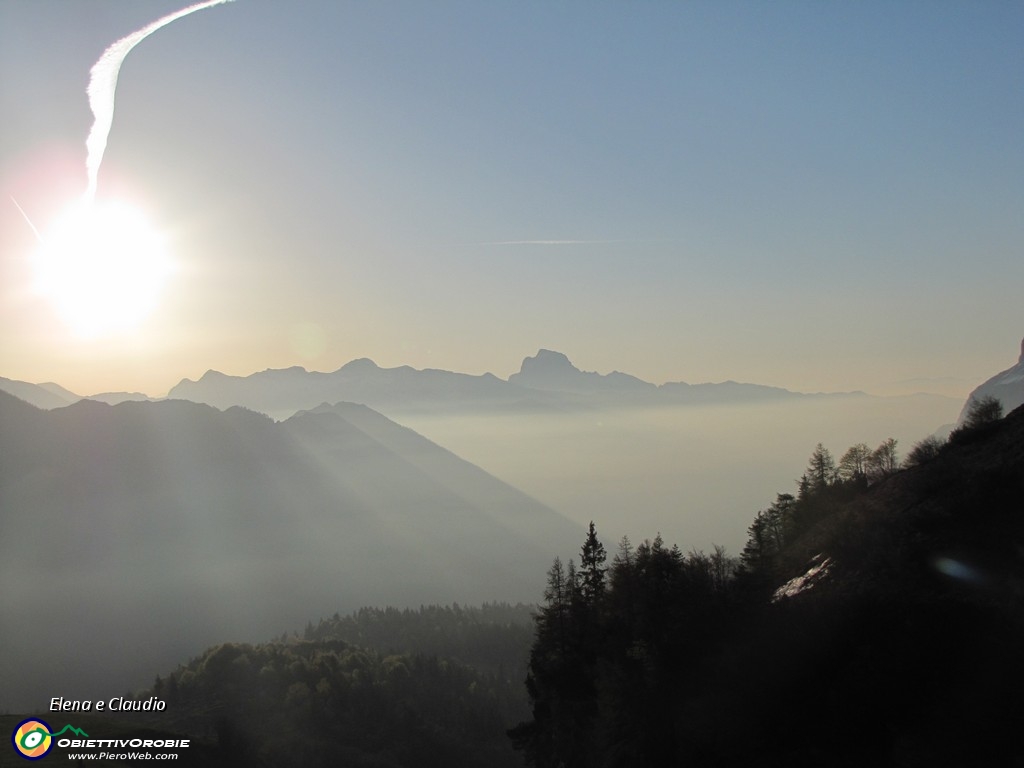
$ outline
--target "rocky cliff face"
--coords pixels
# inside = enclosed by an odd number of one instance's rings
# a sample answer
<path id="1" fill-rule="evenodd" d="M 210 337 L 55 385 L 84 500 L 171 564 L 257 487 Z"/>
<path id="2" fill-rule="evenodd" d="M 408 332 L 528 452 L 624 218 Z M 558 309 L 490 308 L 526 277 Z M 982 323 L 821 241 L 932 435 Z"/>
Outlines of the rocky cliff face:
<path id="1" fill-rule="evenodd" d="M 1008 413 L 1024 403 L 1024 340 L 1022 340 L 1020 356 L 1016 365 L 997 374 L 983 383 L 970 394 L 962 410 L 957 424 L 962 424 L 972 403 L 977 400 L 987 396 L 996 397 L 1002 404 L 1004 413 Z"/>
<path id="2" fill-rule="evenodd" d="M 605 375 L 594 372 L 584 372 L 574 366 L 565 354 L 541 348 L 536 356 L 524 358 L 520 372 L 510 376 L 508 382 L 534 390 L 577 393 L 610 392 L 618 391 L 651 393 L 657 389 L 655 385 L 641 380 L 633 376 L 616 371 Z"/>

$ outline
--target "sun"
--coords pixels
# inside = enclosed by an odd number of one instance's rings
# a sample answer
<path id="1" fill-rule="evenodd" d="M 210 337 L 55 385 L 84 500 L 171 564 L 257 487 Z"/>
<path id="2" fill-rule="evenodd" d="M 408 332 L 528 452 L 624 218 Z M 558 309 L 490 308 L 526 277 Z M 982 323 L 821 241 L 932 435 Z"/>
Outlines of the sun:
<path id="1" fill-rule="evenodd" d="M 47 230 L 34 256 L 36 287 L 52 304 L 59 315 L 79 337 L 107 336 L 134 330 L 157 308 L 160 295 L 173 269 L 165 236 L 154 227 L 140 209 L 123 201 L 82 200 L 72 205 Z"/>

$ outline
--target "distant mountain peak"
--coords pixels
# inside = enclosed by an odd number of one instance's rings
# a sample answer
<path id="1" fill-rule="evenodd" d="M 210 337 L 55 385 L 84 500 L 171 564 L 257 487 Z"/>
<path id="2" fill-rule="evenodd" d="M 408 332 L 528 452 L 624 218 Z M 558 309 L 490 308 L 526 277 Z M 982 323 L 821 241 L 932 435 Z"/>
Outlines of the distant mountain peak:
<path id="1" fill-rule="evenodd" d="M 51 409 L 65 406 L 80 399 L 79 396 L 53 383 L 37 384 L 0 377 L 0 389 L 26 402 L 43 409 Z"/>
<path id="2" fill-rule="evenodd" d="M 584 394 L 619 392 L 625 391 L 649 393 L 656 390 L 655 385 L 641 380 L 633 376 L 616 371 L 606 375 L 593 372 L 584 372 L 577 368 L 564 353 L 541 348 L 534 357 L 528 357 L 523 360 L 520 372 L 509 377 L 509 382 L 521 386 L 533 389 Z"/>
<path id="3" fill-rule="evenodd" d="M 535 356 L 524 358 L 521 366 L 520 373 L 526 373 L 539 370 L 550 371 L 558 371 L 580 373 L 579 369 L 575 367 L 564 353 L 540 348 Z"/>
<path id="4" fill-rule="evenodd" d="M 221 372 L 213 369 L 208 369 L 198 381 L 205 382 L 228 378 L 227 374 Z M 187 378 L 182 381 L 190 381 Z"/>
<path id="5" fill-rule="evenodd" d="M 371 359 L 366 357 L 352 360 L 341 367 L 339 370 L 343 371 L 354 372 L 375 370 L 379 370 L 379 366 Z"/>

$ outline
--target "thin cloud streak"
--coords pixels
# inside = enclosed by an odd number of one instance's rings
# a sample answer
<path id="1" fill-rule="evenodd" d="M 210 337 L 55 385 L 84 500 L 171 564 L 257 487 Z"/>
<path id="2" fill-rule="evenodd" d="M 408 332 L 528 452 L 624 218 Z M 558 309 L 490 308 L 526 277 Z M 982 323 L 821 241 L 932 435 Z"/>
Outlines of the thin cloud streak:
<path id="1" fill-rule="evenodd" d="M 633 240 L 625 239 L 603 240 L 575 240 L 568 239 L 564 240 L 519 240 L 497 241 L 489 241 L 473 243 L 470 245 L 481 246 L 506 246 L 529 245 L 551 246 L 568 245 L 584 245 L 607 244 L 637 242 L 654 242 L 647 240 Z"/>

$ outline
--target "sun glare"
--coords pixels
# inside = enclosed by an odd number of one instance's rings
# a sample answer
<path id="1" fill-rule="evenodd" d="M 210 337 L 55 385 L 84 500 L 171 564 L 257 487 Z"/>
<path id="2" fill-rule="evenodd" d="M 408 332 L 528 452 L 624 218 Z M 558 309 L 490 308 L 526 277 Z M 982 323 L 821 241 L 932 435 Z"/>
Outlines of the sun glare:
<path id="1" fill-rule="evenodd" d="M 41 293 L 50 300 L 61 317 L 78 336 L 92 337 L 132 331 L 156 308 L 161 290 L 170 274 L 172 266 L 164 237 L 150 223 L 140 210 L 123 202 L 101 201 L 83 202 L 72 205 L 49 229 L 35 255 L 36 286 Z"/>

